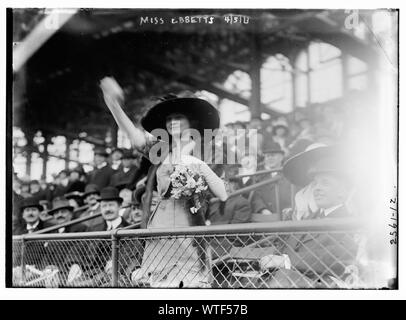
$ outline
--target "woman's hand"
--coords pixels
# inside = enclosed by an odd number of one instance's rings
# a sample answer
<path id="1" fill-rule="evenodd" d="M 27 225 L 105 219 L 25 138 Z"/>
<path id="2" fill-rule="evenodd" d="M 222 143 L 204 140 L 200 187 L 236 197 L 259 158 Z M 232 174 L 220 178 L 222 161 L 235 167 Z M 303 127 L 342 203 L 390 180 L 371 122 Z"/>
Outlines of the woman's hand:
<path id="1" fill-rule="evenodd" d="M 114 78 L 110 77 L 104 77 L 100 82 L 100 88 L 102 89 L 105 101 L 107 105 L 108 106 L 109 106 L 113 103 L 117 103 L 121 104 L 121 103 L 124 99 L 124 92 L 123 90 Z"/>

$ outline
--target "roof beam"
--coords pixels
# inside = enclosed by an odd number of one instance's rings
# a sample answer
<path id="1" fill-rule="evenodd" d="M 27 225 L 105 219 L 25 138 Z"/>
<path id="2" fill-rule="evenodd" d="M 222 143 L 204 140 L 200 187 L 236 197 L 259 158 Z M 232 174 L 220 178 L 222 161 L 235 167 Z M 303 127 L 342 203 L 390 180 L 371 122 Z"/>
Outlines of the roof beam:
<path id="1" fill-rule="evenodd" d="M 250 105 L 249 100 L 239 95 L 229 91 L 219 84 L 215 83 L 211 83 L 206 81 L 200 77 L 195 75 L 185 74 L 178 73 L 180 72 L 172 67 L 150 61 L 140 64 L 140 67 L 145 68 L 150 71 L 159 75 L 166 78 L 171 78 L 200 90 L 204 90 L 209 91 L 217 95 L 222 98 L 228 99 L 244 105 L 248 106 Z M 269 106 L 262 104 L 262 109 L 266 111 L 269 115 L 278 116 L 282 114 L 269 108 Z"/>

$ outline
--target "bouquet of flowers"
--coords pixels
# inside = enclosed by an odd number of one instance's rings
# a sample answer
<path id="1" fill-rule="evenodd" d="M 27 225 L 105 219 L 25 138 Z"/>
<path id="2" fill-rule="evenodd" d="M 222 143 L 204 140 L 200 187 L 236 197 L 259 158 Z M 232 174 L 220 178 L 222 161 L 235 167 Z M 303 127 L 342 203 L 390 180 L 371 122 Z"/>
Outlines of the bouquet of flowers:
<path id="1" fill-rule="evenodd" d="M 192 200 L 192 205 L 190 209 L 192 214 L 196 214 L 201 207 L 201 202 L 205 195 L 204 191 L 208 188 L 207 184 L 203 176 L 193 170 L 185 165 L 178 164 L 174 168 L 174 172 L 170 175 L 170 179 L 172 187 L 171 193 L 171 197 L 175 199 L 188 198 Z"/>

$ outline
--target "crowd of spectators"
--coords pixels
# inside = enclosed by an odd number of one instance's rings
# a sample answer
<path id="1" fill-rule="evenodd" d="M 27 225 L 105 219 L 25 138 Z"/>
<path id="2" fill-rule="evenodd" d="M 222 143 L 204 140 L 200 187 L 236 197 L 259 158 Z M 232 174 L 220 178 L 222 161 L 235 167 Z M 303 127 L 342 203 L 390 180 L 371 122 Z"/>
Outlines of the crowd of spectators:
<path id="1" fill-rule="evenodd" d="M 283 218 L 281 214 L 284 209 L 294 207 L 291 184 L 280 174 L 284 161 L 303 151 L 312 144 L 328 145 L 335 144 L 342 136 L 345 125 L 345 114 L 338 108 L 328 106 L 319 108 L 298 110 L 287 115 L 265 120 L 253 118 L 248 122 L 239 121 L 225 124 L 222 129 L 227 144 L 238 146 L 237 139 L 249 139 L 250 129 L 257 130 L 257 145 L 253 148 L 236 151 L 244 155 L 239 165 L 224 165 L 216 172 L 225 178 L 229 194 L 279 174 L 281 178 L 278 182 L 230 199 L 222 209 L 213 204 L 207 211 L 206 216 L 208 224 L 250 222 L 253 214 L 263 214 L 278 220 Z M 66 199 L 73 209 L 72 219 L 100 213 L 98 197 L 102 189 L 109 186 L 117 188 L 122 199 L 120 214 L 129 224 L 138 222 L 142 216 L 140 202 L 150 162 L 136 152 L 128 149 L 115 148 L 109 153 L 103 147 L 94 147 L 94 169 L 86 173 L 80 165 L 73 169 L 60 171 L 50 183 L 36 180 L 24 181 L 15 176 L 13 180 L 13 234 L 32 232 L 30 224 L 24 217 L 24 200 L 28 198 L 30 203 L 36 203 L 39 210 L 38 218 L 43 227 L 59 223 L 52 214 L 54 199 Z M 86 226 L 100 225 L 103 219 L 99 217 L 85 222 Z M 266 172 L 261 175 L 255 175 L 257 171 Z M 280 188 L 275 191 L 275 184 Z M 67 222 L 61 218 L 59 222 Z"/>

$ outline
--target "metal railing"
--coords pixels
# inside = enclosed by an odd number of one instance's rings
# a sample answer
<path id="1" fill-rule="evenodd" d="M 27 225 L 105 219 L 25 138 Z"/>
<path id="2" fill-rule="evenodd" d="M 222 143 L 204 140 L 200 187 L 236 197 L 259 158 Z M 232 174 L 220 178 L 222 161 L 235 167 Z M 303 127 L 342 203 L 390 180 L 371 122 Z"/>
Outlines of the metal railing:
<path id="1" fill-rule="evenodd" d="M 299 221 L 285 221 L 270 223 L 257 223 L 164 229 L 115 230 L 111 232 L 75 233 L 67 234 L 33 234 L 13 237 L 13 286 L 20 287 L 146 287 L 247 288 L 368 288 L 371 282 L 363 273 L 357 260 L 359 253 L 358 239 L 362 233 L 358 221 L 351 219 L 330 219 Z"/>

